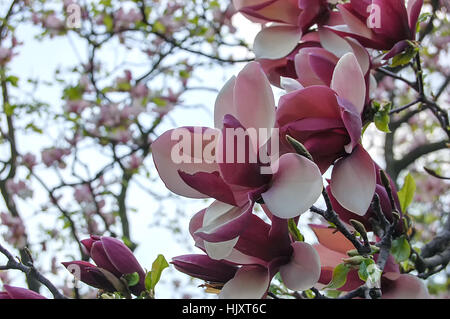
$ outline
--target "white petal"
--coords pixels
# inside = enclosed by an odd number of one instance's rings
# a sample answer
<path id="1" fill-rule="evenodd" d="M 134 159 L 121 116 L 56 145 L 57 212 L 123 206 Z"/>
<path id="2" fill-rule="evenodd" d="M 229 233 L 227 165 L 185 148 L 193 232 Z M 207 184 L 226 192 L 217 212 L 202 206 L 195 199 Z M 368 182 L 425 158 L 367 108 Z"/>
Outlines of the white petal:
<path id="1" fill-rule="evenodd" d="M 285 89 L 286 93 L 289 93 L 293 91 L 294 91 L 305 88 L 296 80 L 291 78 L 285 77 L 280 77 L 280 83 L 282 88 Z"/>
<path id="2" fill-rule="evenodd" d="M 375 166 L 369 154 L 360 145 L 354 149 L 352 154 L 338 161 L 333 168 L 330 185 L 332 194 L 341 205 L 348 210 L 358 215 L 363 216 L 365 215 L 369 207 L 375 192 L 376 180 Z"/>
<path id="3" fill-rule="evenodd" d="M 211 242 L 204 241 L 204 246 L 207 253 L 210 258 L 216 260 L 220 260 L 224 259 L 230 255 L 234 247 L 239 239 L 239 237 L 237 237 L 233 239 L 228 241 L 211 243 Z"/>
<path id="4" fill-rule="evenodd" d="M 292 244 L 294 252 L 291 261 L 287 264 L 280 267 L 280 274 L 286 287 L 295 291 L 308 289 L 314 286 L 319 280 L 321 271 L 321 267 L 319 255 L 313 246 L 303 242 L 296 242 Z"/>
<path id="5" fill-rule="evenodd" d="M 233 76 L 224 86 L 219 93 L 215 101 L 214 118 L 215 127 L 218 129 L 222 129 L 223 125 L 223 119 L 226 114 L 231 114 L 236 116 L 236 112 L 234 104 L 234 86 L 235 88 L 236 77 Z"/>
<path id="6" fill-rule="evenodd" d="M 364 75 L 358 62 L 354 54 L 352 53 L 347 53 L 339 60 L 334 71 L 331 84 L 331 88 L 336 91 L 339 96 L 351 102 L 359 113 L 362 113 L 365 104 L 366 96 L 366 87 Z"/>
<path id="7" fill-rule="evenodd" d="M 286 56 L 295 49 L 301 39 L 302 35 L 301 30 L 297 27 L 286 25 L 274 25 L 262 29 L 255 38 L 253 49 L 257 58 L 260 59 L 273 59 L 273 60 L 282 58 Z"/>
<path id="8" fill-rule="evenodd" d="M 298 216 L 309 209 L 317 200 L 321 194 L 323 187 L 323 183 L 320 171 L 316 164 L 302 156 L 293 153 L 289 153 L 281 156 L 279 160 L 272 165 L 272 170 L 274 173 L 271 186 L 262 196 L 267 207 L 276 216 L 282 218 L 292 218 Z"/>
<path id="9" fill-rule="evenodd" d="M 261 299 L 265 294 L 268 288 L 269 284 L 269 278 L 267 270 L 263 268 L 259 267 L 243 267 L 238 270 L 234 278 L 227 282 L 222 289 L 219 295 L 219 299 Z"/>

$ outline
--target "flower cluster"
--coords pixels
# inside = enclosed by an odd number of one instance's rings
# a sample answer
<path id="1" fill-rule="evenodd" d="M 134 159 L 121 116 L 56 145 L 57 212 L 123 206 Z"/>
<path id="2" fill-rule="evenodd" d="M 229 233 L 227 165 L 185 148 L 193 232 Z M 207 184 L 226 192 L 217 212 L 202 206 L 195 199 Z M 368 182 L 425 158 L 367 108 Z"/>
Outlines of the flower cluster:
<path id="1" fill-rule="evenodd" d="M 415 37 L 415 30 L 422 4 L 422 0 L 411 0 L 406 8 L 404 1 L 352 1 L 344 5 L 335 1 L 301 1 L 234 0 L 234 7 L 251 21 L 264 24 L 254 41 L 256 61 L 247 64 L 239 74 L 228 81 L 217 96 L 214 113 L 214 127 L 181 127 L 163 133 L 152 145 L 153 160 L 161 178 L 168 189 L 179 195 L 191 198 L 214 198 L 213 204 L 192 217 L 190 231 L 195 243 L 205 254 L 174 257 L 173 263 L 177 269 L 192 276 L 214 283 L 223 298 L 260 298 L 266 296 L 272 278 L 279 272 L 286 287 L 293 290 L 306 290 L 316 285 L 327 284 L 331 279 L 331 272 L 354 247 L 344 236 L 331 236 L 325 226 L 312 226 L 322 244 L 313 247 L 291 232 L 288 225 L 298 222 L 298 217 L 312 206 L 325 191 L 333 207 L 344 223 L 355 220 L 372 232 L 372 220 L 377 218 L 372 206 L 374 195 L 378 197 L 382 213 L 390 223 L 402 214 L 394 183 L 387 186 L 380 175 L 380 168 L 361 144 L 361 136 L 377 83 L 372 74 L 373 69 L 404 50 Z M 423 289 L 408 293 L 408 286 L 424 287 L 414 277 L 400 274 L 394 262 L 388 260 L 380 283 L 391 288 L 382 289 L 387 297 L 422 297 L 426 295 Z M 341 289 L 347 291 L 365 283 L 357 276 Z M 276 104 L 271 85 L 282 87 L 286 92 Z M 256 216 L 253 211 L 256 205 L 261 205 L 266 213 L 266 221 Z M 322 175 L 329 171 L 332 175 L 325 190 Z M 377 50 L 391 51 L 375 60 Z M 397 236 L 405 231 L 402 222 L 396 228 Z M 329 243 L 337 249 L 324 249 Z M 327 243 L 322 239 L 324 230 Z"/>

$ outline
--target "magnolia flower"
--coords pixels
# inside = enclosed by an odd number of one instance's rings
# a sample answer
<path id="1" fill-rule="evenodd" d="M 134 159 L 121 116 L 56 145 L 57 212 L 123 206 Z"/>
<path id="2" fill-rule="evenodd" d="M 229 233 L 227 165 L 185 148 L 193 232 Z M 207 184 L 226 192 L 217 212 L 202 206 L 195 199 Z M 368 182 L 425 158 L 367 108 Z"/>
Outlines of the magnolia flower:
<path id="1" fill-rule="evenodd" d="M 63 157 L 70 154 L 70 149 L 56 148 L 50 148 L 48 149 L 44 149 L 41 153 L 41 157 L 44 164 L 48 167 L 52 166 L 56 163 L 58 163 L 60 167 L 64 167 L 65 164 L 63 162 Z"/>
<path id="2" fill-rule="evenodd" d="M 48 299 L 43 296 L 31 290 L 23 288 L 11 286 L 4 284 L 3 287 L 5 291 L 1 292 L 0 293 L 0 299 Z"/>
<path id="3" fill-rule="evenodd" d="M 2 225 L 7 227 L 7 232 L 3 236 L 5 241 L 18 248 L 24 248 L 26 244 L 26 235 L 25 226 L 21 218 L 13 216 L 7 213 L 1 212 L 0 215 L 0 221 Z"/>
<path id="4" fill-rule="evenodd" d="M 320 225 L 310 225 L 315 234 L 319 240 L 319 244 L 314 245 L 320 257 L 322 268 L 319 283 L 326 285 L 331 281 L 333 270 L 337 265 L 343 263 L 342 258 L 348 258 L 347 251 L 355 249 L 350 241 L 343 236 L 341 232 L 335 232 L 335 229 Z M 423 282 L 413 275 L 400 273 L 398 265 L 394 261 L 392 256 L 389 256 L 381 278 L 382 299 L 418 299 L 429 298 L 428 292 Z M 344 291 L 352 291 L 365 283 L 359 278 L 357 269 L 352 269 L 348 272 L 346 283 L 337 290 Z M 374 256 L 375 261 L 379 256 Z"/>
<path id="5" fill-rule="evenodd" d="M 375 90 L 377 84 L 375 78 L 370 74 L 371 66 L 371 59 L 366 49 L 359 44 L 356 40 L 349 38 L 343 38 L 324 28 L 320 28 L 318 32 L 311 32 L 302 37 L 301 42 L 289 55 L 281 59 L 274 60 L 266 59 L 260 59 L 259 61 L 262 65 L 272 84 L 282 87 L 289 92 L 304 87 L 315 85 L 321 85 L 330 86 L 333 74 L 337 64 L 342 57 L 348 53 L 354 54 L 357 60 L 365 79 L 366 87 L 366 98 L 365 102 L 368 103 L 371 91 Z"/>
<path id="6" fill-rule="evenodd" d="M 70 100 L 65 104 L 64 108 L 66 112 L 70 113 L 74 113 L 79 115 L 91 104 L 87 101 L 83 100 Z"/>
<path id="7" fill-rule="evenodd" d="M 80 280 L 91 286 L 111 292 L 120 291 L 121 287 L 121 283 L 120 278 L 125 275 L 136 273 L 139 275 L 139 281 L 136 285 L 129 287 L 131 292 L 136 295 L 140 295 L 145 289 L 145 273 L 144 271 L 129 248 L 119 240 L 111 237 L 104 237 L 92 236 L 88 239 L 80 241 L 88 251 L 96 265 L 83 261 L 62 262 L 63 265 Z"/>
<path id="8" fill-rule="evenodd" d="M 257 58 L 278 59 L 288 55 L 297 45 L 303 35 L 312 25 L 327 23 L 330 17 L 329 3 L 334 3 L 334 0 L 261 0 L 233 0 L 235 7 L 248 18 L 254 21 L 263 23 L 270 22 L 275 22 L 263 28 L 257 35 L 255 39 L 253 48 Z"/>
<path id="9" fill-rule="evenodd" d="M 6 63 L 10 61 L 13 56 L 13 52 L 11 48 L 0 47 L 0 65 L 4 66 Z"/>
<path id="10" fill-rule="evenodd" d="M 21 163 L 27 167 L 27 168 L 31 169 L 36 165 L 37 165 L 36 157 L 34 154 L 30 153 L 25 153 L 22 157 Z"/>
<path id="11" fill-rule="evenodd" d="M 16 182 L 12 179 L 8 179 L 6 182 L 6 186 L 8 191 L 11 195 L 13 194 L 18 196 L 23 199 L 30 198 L 33 196 L 33 191 L 24 181 L 20 181 Z"/>
<path id="12" fill-rule="evenodd" d="M 273 93 L 267 79 L 258 63 L 254 62 L 247 65 L 237 76 L 229 80 L 217 97 L 214 116 L 216 128 L 186 127 L 168 131 L 161 135 L 152 145 L 153 160 L 161 178 L 169 190 L 183 196 L 193 198 L 214 198 L 223 203 L 221 210 L 227 212 L 223 217 L 222 222 L 249 215 L 254 202 L 263 200 L 274 215 L 283 218 L 292 218 L 308 210 L 321 194 L 322 188 L 321 174 L 316 164 L 301 156 L 293 153 L 285 154 L 275 161 L 262 163 L 260 154 L 267 154 L 268 141 L 275 121 L 275 107 Z M 242 133 L 235 139 L 230 133 Z M 262 130 L 265 134 L 259 134 Z"/>
<path id="13" fill-rule="evenodd" d="M 366 47 L 381 50 L 392 50 L 385 58 L 387 59 L 394 56 L 404 50 L 407 46 L 407 40 L 415 40 L 416 32 L 416 26 L 423 3 L 423 0 L 408 0 L 407 7 L 404 0 L 351 0 L 349 3 L 338 5 L 339 11 L 345 23 L 345 24 L 329 28 L 341 36 L 349 36 L 357 40 Z"/>
<path id="14" fill-rule="evenodd" d="M 304 144 L 323 173 L 334 163 L 330 184 L 331 192 L 339 203 L 348 210 L 360 215 L 364 215 L 370 204 L 375 191 L 376 181 L 375 166 L 370 156 L 360 144 L 362 125 L 361 116 L 366 100 L 366 86 L 364 76 L 358 61 L 353 53 L 347 53 L 338 61 L 331 78 L 330 87 L 321 85 L 315 85 L 302 89 L 295 90 L 281 97 L 277 113 L 277 125 L 286 147 L 290 147 L 284 138 L 287 134 Z"/>
<path id="15" fill-rule="evenodd" d="M 205 225 L 210 217 L 208 210 L 202 210 L 191 219 L 190 231 L 195 241 L 196 246 L 208 253 L 208 256 L 202 255 L 187 255 L 175 257 L 172 262 L 178 270 L 201 279 L 223 284 L 219 298 L 263 298 L 266 294 L 273 276 L 279 272 L 283 281 L 288 288 L 294 290 L 302 290 L 309 289 L 317 283 L 320 273 L 320 261 L 317 253 L 313 247 L 306 243 L 293 241 L 289 234 L 287 220 L 278 218 L 265 209 L 271 221 L 271 225 L 267 224 L 260 218 L 252 214 L 248 226 L 241 233 L 233 247 L 223 247 L 219 250 L 213 248 L 214 244 L 202 239 L 204 232 Z"/>

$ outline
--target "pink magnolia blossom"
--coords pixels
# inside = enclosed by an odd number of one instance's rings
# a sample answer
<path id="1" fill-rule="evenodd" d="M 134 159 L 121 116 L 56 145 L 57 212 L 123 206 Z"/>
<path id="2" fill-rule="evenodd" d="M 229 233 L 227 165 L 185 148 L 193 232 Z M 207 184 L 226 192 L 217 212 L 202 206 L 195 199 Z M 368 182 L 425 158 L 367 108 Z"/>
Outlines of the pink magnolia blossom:
<path id="1" fill-rule="evenodd" d="M 344 237 L 341 233 L 325 226 L 317 225 L 310 225 L 315 234 L 319 240 L 319 244 L 314 245 L 320 257 L 321 263 L 321 271 L 319 283 L 326 285 L 331 281 L 333 270 L 337 265 L 343 262 L 342 259 L 348 257 L 347 251 L 354 249 L 350 241 Z M 401 274 L 398 266 L 394 261 L 392 256 L 389 256 L 381 278 L 382 299 L 419 299 L 430 298 L 427 289 L 423 282 L 415 276 L 408 274 Z M 346 284 L 337 290 L 342 291 L 352 291 L 365 283 L 358 277 L 358 270 L 352 269 L 348 272 Z M 379 257 L 375 254 L 374 258 L 375 260 Z"/>
<path id="2" fill-rule="evenodd" d="M 255 139 L 246 133 L 244 139 L 234 143 L 227 136 L 226 130 L 246 132 L 250 129 L 272 130 L 275 118 L 274 98 L 270 85 L 259 64 L 254 62 L 247 65 L 237 76 L 230 79 L 218 95 L 215 106 L 215 129 L 188 127 L 167 131 L 152 143 L 153 159 L 161 178 L 170 190 L 180 195 L 193 198 L 203 198 L 212 197 L 228 205 L 229 218 L 236 218 L 237 214 L 242 217 L 247 216 L 254 202 L 262 198 L 271 211 L 278 217 L 287 218 L 295 217 L 309 209 L 321 194 L 322 188 L 322 181 L 320 173 L 316 165 L 302 156 L 293 153 L 283 155 L 269 167 L 259 161 L 252 163 L 248 157 L 265 151 L 267 139 Z M 191 142 L 208 138 L 210 143 L 196 144 L 197 150 L 181 150 L 188 160 L 176 163 L 172 153 L 179 147 L 179 138 L 172 138 L 179 133 L 189 136 Z M 245 149 L 245 161 L 241 164 L 236 158 L 237 154 L 232 147 Z M 198 158 L 196 153 L 203 157 L 208 149 L 215 151 L 203 158 Z M 230 153 L 235 156 L 232 161 L 224 161 Z M 263 166 L 268 170 L 266 174 L 261 173 Z M 237 213 L 236 206 L 241 210 Z"/>
<path id="3" fill-rule="evenodd" d="M 0 65 L 4 65 L 3 66 L 11 60 L 14 54 L 11 48 L 0 47 Z"/>
<path id="4" fill-rule="evenodd" d="M 44 149 L 41 153 L 41 157 L 44 164 L 48 167 L 49 167 L 57 163 L 60 167 L 64 167 L 66 165 L 63 161 L 63 157 L 68 155 L 71 153 L 70 149 L 56 148 L 50 148 L 48 149 Z"/>
<path id="5" fill-rule="evenodd" d="M 254 43 L 253 49 L 257 58 L 275 59 L 279 59 L 286 56 L 293 51 L 301 39 L 303 34 L 306 34 L 308 30 L 312 25 L 316 24 L 320 25 L 333 23 L 337 14 L 330 11 L 328 2 L 336 2 L 331 0 L 274 0 L 270 1 L 238 0 L 234 0 L 235 6 L 248 17 L 259 22 L 276 22 L 268 26 L 266 26 L 256 35 Z"/>
<path id="6" fill-rule="evenodd" d="M 114 23 L 115 29 L 116 31 L 130 27 L 136 23 L 142 20 L 142 15 L 140 11 L 133 8 L 132 8 L 127 11 L 126 11 L 122 8 L 121 8 L 114 13 Z"/>
<path id="7" fill-rule="evenodd" d="M 21 181 L 15 182 L 14 180 L 10 179 L 6 181 L 6 186 L 9 194 L 13 195 L 13 194 L 18 196 L 23 199 L 30 198 L 32 197 L 33 193 L 32 189 L 30 189 L 28 185 L 23 181 Z"/>
<path id="8" fill-rule="evenodd" d="M 370 92 L 376 88 L 376 80 L 371 74 L 371 59 L 367 50 L 356 41 L 350 38 L 343 38 L 326 29 L 322 28 L 317 32 L 311 32 L 302 37 L 301 42 L 289 55 L 281 59 L 274 60 L 264 59 L 259 60 L 269 78 L 273 84 L 284 88 L 288 91 L 292 91 L 304 87 L 315 85 L 321 85 L 330 86 L 331 84 L 335 69 L 340 59 L 348 53 L 352 53 L 356 58 L 364 76 L 366 87 L 366 97 L 365 102 L 368 103 L 370 99 Z"/>
<path id="9" fill-rule="evenodd" d="M 217 249 L 214 244 L 202 239 L 206 227 L 210 227 L 211 211 L 208 207 L 196 214 L 192 219 L 190 225 L 190 231 L 195 241 L 197 247 L 204 251 L 209 255 L 187 255 L 175 257 L 172 262 L 177 269 L 192 276 L 206 280 L 211 280 L 224 284 L 218 298 L 261 298 L 265 297 L 271 281 L 274 275 L 279 272 L 283 281 L 287 287 L 293 290 L 302 290 L 309 289 L 317 283 L 320 275 L 320 262 L 318 254 L 312 246 L 306 243 L 293 241 L 289 234 L 287 220 L 278 218 L 266 211 L 272 223 L 268 224 L 252 213 L 248 226 L 242 232 L 234 245 L 221 245 L 221 249 Z"/>
<path id="10" fill-rule="evenodd" d="M 2 212 L 0 214 L 0 218 L 1 224 L 7 227 L 8 231 L 4 235 L 5 241 L 18 248 L 23 248 L 26 244 L 26 236 L 25 227 L 21 218 L 12 216 L 9 214 Z"/>
<path id="11" fill-rule="evenodd" d="M 131 292 L 138 296 L 141 292 L 145 290 L 145 272 L 129 248 L 123 242 L 111 237 L 104 237 L 92 236 L 88 239 L 80 241 L 88 251 L 90 256 L 95 261 L 96 265 L 83 261 L 62 262 L 62 264 L 70 271 L 76 275 L 80 275 L 80 280 L 91 286 L 111 292 L 117 291 L 112 283 L 99 268 L 103 269 L 107 271 L 118 279 L 127 274 L 131 274 L 137 272 L 139 276 L 139 282 L 134 286 L 130 287 Z"/>
<path id="12" fill-rule="evenodd" d="M 29 168 L 30 169 L 34 167 L 37 163 L 36 156 L 30 153 L 25 153 L 22 157 L 22 164 Z"/>
<path id="13" fill-rule="evenodd" d="M 88 107 L 90 103 L 88 101 L 82 100 L 69 100 L 64 107 L 65 111 L 69 113 L 74 113 L 79 115 Z"/>
<path id="14" fill-rule="evenodd" d="M 322 85 L 315 85 L 293 91 L 281 97 L 276 115 L 277 125 L 280 129 L 281 139 L 289 151 L 289 146 L 284 137 L 289 135 L 304 144 L 323 173 L 334 163 L 330 184 L 331 191 L 336 199 L 342 206 L 358 215 L 364 215 L 367 211 L 375 191 L 376 181 L 375 166 L 370 156 L 360 144 L 362 124 L 361 116 L 366 100 L 366 88 L 364 76 L 354 53 L 347 53 L 338 61 L 331 78 L 330 87 Z"/>
<path id="15" fill-rule="evenodd" d="M 90 188 L 88 185 L 84 184 L 85 185 L 77 186 L 74 191 L 74 196 L 75 200 L 79 203 L 92 203 L 94 199 Z"/>
<path id="16" fill-rule="evenodd" d="M 143 159 L 139 156 L 134 153 L 133 153 L 128 160 L 127 167 L 131 170 L 135 170 L 139 168 L 142 164 L 143 163 Z"/>
<path id="17" fill-rule="evenodd" d="M 339 11 L 345 23 L 345 24 L 329 28 L 341 36 L 349 36 L 357 40 L 366 47 L 381 50 L 393 50 L 385 57 L 388 58 L 394 56 L 402 51 L 406 48 L 407 44 L 406 40 L 415 40 L 416 30 L 416 26 L 423 3 L 423 0 L 408 0 L 407 7 L 404 0 L 351 0 L 350 3 L 342 4 L 338 5 Z"/>
<path id="18" fill-rule="evenodd" d="M 43 26 L 51 30 L 52 31 L 59 31 L 64 29 L 64 22 L 60 19 L 57 17 L 55 13 L 50 13 L 43 21 Z"/>

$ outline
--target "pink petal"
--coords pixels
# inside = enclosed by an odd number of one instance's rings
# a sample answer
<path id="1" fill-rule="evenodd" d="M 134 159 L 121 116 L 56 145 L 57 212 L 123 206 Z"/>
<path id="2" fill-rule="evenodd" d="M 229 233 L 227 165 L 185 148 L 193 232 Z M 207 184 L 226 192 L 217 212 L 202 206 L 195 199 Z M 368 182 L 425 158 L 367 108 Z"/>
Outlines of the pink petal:
<path id="1" fill-rule="evenodd" d="M 319 256 L 316 250 L 309 244 L 302 242 L 296 242 L 292 244 L 293 254 L 291 261 L 287 264 L 281 267 L 280 268 L 280 274 L 286 287 L 294 291 L 310 289 L 319 281 L 321 269 Z"/>
<path id="2" fill-rule="evenodd" d="M 423 281 L 412 275 L 408 274 L 402 274 L 397 279 L 387 283 L 382 282 L 382 299 L 426 299 L 430 298 L 428 291 Z"/>
<path id="3" fill-rule="evenodd" d="M 416 26 L 423 4 L 423 0 L 408 0 L 407 7 L 408 18 L 410 30 L 414 35 L 416 32 Z"/>
<path id="4" fill-rule="evenodd" d="M 8 295 L 9 298 L 5 298 L 8 299 L 48 299 L 43 296 L 31 290 L 19 287 L 16 287 L 4 284 L 3 287 Z"/>
<path id="5" fill-rule="evenodd" d="M 267 207 L 276 216 L 282 218 L 292 218 L 298 216 L 309 209 L 318 200 L 323 188 L 323 184 L 320 171 L 316 164 L 302 156 L 292 153 L 281 155 L 279 160 L 272 165 L 272 169 L 274 173 L 271 188 L 261 195 Z"/>
<path id="6" fill-rule="evenodd" d="M 346 53 L 339 61 L 335 68 L 331 84 L 331 88 L 337 92 L 339 96 L 348 100 L 354 105 L 359 113 L 362 113 L 365 104 L 366 96 L 366 89 L 365 78 L 360 66 L 354 54 L 352 53 Z"/>
<path id="7" fill-rule="evenodd" d="M 296 91 L 283 95 L 280 99 L 279 106 L 277 110 L 277 124 L 280 127 L 304 118 L 319 118 L 323 117 L 328 118 L 341 118 L 339 106 L 337 102 L 335 92 L 326 86 L 309 86 L 304 89 Z M 299 107 L 300 104 L 303 107 Z"/>
<path id="8" fill-rule="evenodd" d="M 267 269 L 255 266 L 246 266 L 239 269 L 234 278 L 227 282 L 222 289 L 219 295 L 219 299 L 261 299 L 265 294 L 270 283 L 269 275 Z"/>
<path id="9" fill-rule="evenodd" d="M 228 264 L 224 262 L 217 261 L 210 258 L 206 255 L 196 254 L 186 255 L 178 256 L 173 258 L 171 263 L 175 266 L 176 269 L 193 277 L 212 282 L 226 282 L 234 277 L 237 270 L 237 267 Z"/>
<path id="10" fill-rule="evenodd" d="M 360 144 L 354 149 L 352 154 L 339 160 L 335 165 L 333 169 L 330 186 L 332 194 L 343 207 L 352 212 L 361 216 L 365 215 L 371 203 L 375 191 L 376 183 L 376 176 L 374 163 L 369 155 Z"/>
<path id="11" fill-rule="evenodd" d="M 253 49 L 257 58 L 260 59 L 279 59 L 284 57 L 294 50 L 301 39 L 302 33 L 299 27 L 287 25 L 273 25 L 263 28 L 256 36 L 254 42 Z"/>
<path id="12" fill-rule="evenodd" d="M 275 120 L 275 102 L 273 92 L 268 79 L 259 63 L 255 62 L 251 62 L 245 66 L 243 70 L 237 76 L 234 89 L 234 103 L 236 112 L 235 116 L 246 129 L 252 128 L 257 129 L 269 129 L 273 128 Z M 227 113 L 233 115 L 232 113 Z"/>
<path id="13" fill-rule="evenodd" d="M 333 54 L 322 48 L 310 47 L 302 48 L 295 57 L 295 67 L 298 79 L 302 84 L 303 86 L 320 85 L 327 85 L 323 81 L 317 74 L 312 67 L 311 62 L 310 56 L 313 55 L 320 56 L 334 64 L 337 63 L 338 59 Z M 333 70 L 334 66 L 333 64 Z"/>
<path id="14" fill-rule="evenodd" d="M 218 172 L 209 173 L 203 172 L 198 172 L 191 175 L 181 171 L 179 173 L 183 181 L 188 185 L 197 190 L 201 193 L 209 196 L 222 202 L 227 203 L 231 205 L 236 205 L 239 203 L 236 199 L 230 186 L 223 179 Z"/>
<path id="15" fill-rule="evenodd" d="M 311 224 L 309 225 L 318 239 L 319 243 L 325 247 L 331 250 L 339 253 L 345 257 L 347 251 L 354 249 L 353 244 L 340 232 L 333 228 L 328 227 L 323 225 L 317 225 Z"/>
<path id="16" fill-rule="evenodd" d="M 346 40 L 330 30 L 326 28 L 320 28 L 319 31 L 320 41 L 323 48 L 332 53 L 337 57 L 340 58 L 347 53 L 352 52 L 352 48 Z"/>
<path id="17" fill-rule="evenodd" d="M 373 37 L 373 33 L 371 29 L 368 28 L 366 23 L 362 21 L 352 13 L 343 5 L 338 5 L 339 12 L 340 12 L 346 24 L 352 33 L 371 39 Z"/>
<path id="18" fill-rule="evenodd" d="M 178 172 L 180 170 L 186 173 L 191 174 L 198 172 L 205 172 L 209 173 L 220 170 L 214 158 L 210 158 L 208 152 L 215 153 L 210 150 L 215 148 L 215 141 L 220 132 L 214 129 L 197 127 L 183 127 L 165 132 L 152 143 L 152 154 L 155 165 L 161 178 L 169 190 L 179 195 L 192 198 L 206 198 L 210 196 L 203 194 L 189 186 L 183 181 Z M 189 137 L 191 147 L 182 147 L 185 145 L 183 137 Z M 176 155 L 181 155 L 186 157 L 185 161 L 174 158 L 172 152 Z M 199 140 L 204 142 L 195 143 Z"/>

